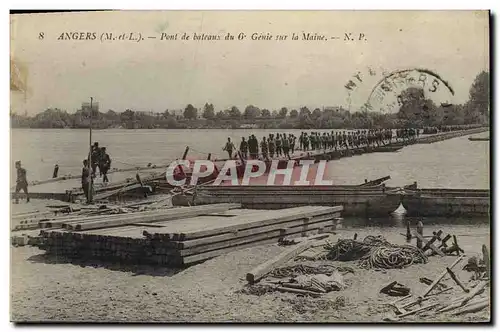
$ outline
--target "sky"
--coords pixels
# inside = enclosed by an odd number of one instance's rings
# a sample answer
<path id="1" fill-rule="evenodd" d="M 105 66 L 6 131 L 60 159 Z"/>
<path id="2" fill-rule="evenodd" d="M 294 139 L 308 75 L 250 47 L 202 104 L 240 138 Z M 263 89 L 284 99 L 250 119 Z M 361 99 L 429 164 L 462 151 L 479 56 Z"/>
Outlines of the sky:
<path id="1" fill-rule="evenodd" d="M 478 73 L 489 68 L 489 19 L 487 11 L 393 11 L 389 12 L 359 11 L 123 11 L 111 12 L 11 15 L 11 57 L 22 80 L 26 81 L 26 90 L 11 93 L 11 110 L 20 113 L 36 114 L 50 107 L 62 109 L 72 113 L 92 97 L 99 102 L 100 111 L 114 110 L 120 112 L 126 110 L 162 112 L 166 109 L 183 109 L 189 102 L 200 109 L 206 102 L 214 104 L 216 111 L 236 106 L 242 110 L 249 104 L 273 110 L 286 106 L 290 108 L 340 106 L 356 111 L 365 103 L 374 86 L 383 75 L 398 70 L 423 68 L 431 70 L 452 86 L 454 93 L 449 102 L 460 103 L 467 101 L 470 86 Z M 100 41 L 102 34 L 112 33 L 114 37 L 132 32 L 145 38 L 139 42 L 126 40 Z M 184 31 L 192 40 L 193 34 L 222 35 L 222 41 L 180 40 Z M 63 33 L 79 33 L 96 35 L 96 40 L 58 40 Z M 363 80 L 350 95 L 345 86 L 358 72 Z M 302 40 L 303 32 L 327 36 L 328 40 Z M 252 33 L 272 35 L 273 40 L 251 40 Z M 178 40 L 159 40 L 162 34 L 177 35 Z M 276 35 L 288 35 L 287 40 L 276 40 Z M 350 33 L 354 40 L 344 40 L 345 33 Z M 223 40 L 229 32 L 236 40 Z M 240 32 L 245 34 L 243 41 L 236 38 Z M 292 32 L 299 36 L 299 40 L 291 40 Z"/>

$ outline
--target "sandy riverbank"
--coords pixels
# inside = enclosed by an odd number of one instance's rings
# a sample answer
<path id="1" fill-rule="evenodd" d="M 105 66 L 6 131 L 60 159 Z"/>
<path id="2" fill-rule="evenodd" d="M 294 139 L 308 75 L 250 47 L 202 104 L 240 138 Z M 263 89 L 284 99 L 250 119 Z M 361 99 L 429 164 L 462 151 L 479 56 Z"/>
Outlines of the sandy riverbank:
<path id="1" fill-rule="evenodd" d="M 347 290 L 332 292 L 318 299 L 305 298 L 290 294 L 272 293 L 259 296 L 242 294 L 238 292 L 246 285 L 245 274 L 259 264 L 273 257 L 284 249 L 276 245 L 267 245 L 234 252 L 182 270 L 147 267 L 110 265 L 93 262 L 68 262 L 60 257 L 48 257 L 40 250 L 30 247 L 11 248 L 11 320 L 22 321 L 169 322 L 379 322 L 393 310 L 383 303 L 392 302 L 394 298 L 378 293 L 382 287 L 395 280 L 409 287 L 413 294 L 419 294 L 427 286 L 419 282 L 420 277 L 434 278 L 457 257 L 430 257 L 428 264 L 414 265 L 401 270 L 369 271 L 358 268 L 354 262 L 332 262 L 337 266 L 349 266 L 354 268 L 355 273 L 346 275 Z M 438 315 L 419 315 L 407 317 L 404 321 L 484 322 L 490 318 L 489 308 L 478 313 L 452 317 L 449 313 Z M 479 255 L 482 243 L 489 243 L 489 226 L 473 228 L 478 235 L 459 238 L 468 256 Z M 355 231 L 360 238 L 369 235 L 378 235 L 383 233 L 372 229 L 338 231 L 340 237 L 351 238 Z M 438 296 L 444 301 L 464 293 L 456 286 L 451 292 Z M 392 242 L 402 242 L 402 237 L 396 238 L 396 231 L 384 235 Z M 459 273 L 461 280 L 468 280 L 471 274 L 464 271 Z M 454 285 L 451 280 L 445 280 L 445 284 Z M 442 229 L 450 232 L 450 227 Z"/>

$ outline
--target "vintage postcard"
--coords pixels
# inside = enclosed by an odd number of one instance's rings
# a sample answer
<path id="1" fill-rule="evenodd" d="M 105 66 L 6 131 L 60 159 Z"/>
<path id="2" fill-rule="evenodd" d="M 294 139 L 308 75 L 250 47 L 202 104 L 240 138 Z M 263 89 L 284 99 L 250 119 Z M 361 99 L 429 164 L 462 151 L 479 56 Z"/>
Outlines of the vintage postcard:
<path id="1" fill-rule="evenodd" d="M 484 11 L 97 11 L 10 15 L 10 106 L 11 321 L 16 322 L 142 322 L 279 323 L 298 322 L 351 323 L 490 322 L 490 57 L 490 12 Z"/>

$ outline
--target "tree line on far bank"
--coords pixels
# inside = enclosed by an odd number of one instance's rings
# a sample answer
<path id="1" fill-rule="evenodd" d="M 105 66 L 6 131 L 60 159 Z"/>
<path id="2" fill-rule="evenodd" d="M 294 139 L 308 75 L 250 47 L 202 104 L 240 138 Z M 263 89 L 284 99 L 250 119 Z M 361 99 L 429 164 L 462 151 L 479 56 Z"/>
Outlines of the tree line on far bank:
<path id="1" fill-rule="evenodd" d="M 377 112 L 359 111 L 352 113 L 341 107 L 316 108 L 312 110 L 305 106 L 298 109 L 290 109 L 283 107 L 278 110 L 261 109 L 253 105 L 249 105 L 242 111 L 235 106 L 216 112 L 214 105 L 207 103 L 199 109 L 189 103 L 182 112 L 174 112 L 167 110 L 163 113 L 139 112 L 128 109 L 121 113 L 110 110 L 106 112 L 93 111 L 93 128 L 103 129 L 112 128 L 144 129 L 167 128 L 171 129 L 184 128 L 239 128 L 249 126 L 260 128 L 280 129 L 333 129 L 348 128 L 365 129 L 376 128 L 431 127 L 443 125 L 488 124 L 489 119 L 489 72 L 482 71 L 475 79 L 469 91 L 469 100 L 463 105 L 436 105 L 432 100 L 426 99 L 422 88 L 408 88 L 400 94 L 400 108 L 397 113 L 387 114 Z M 22 115 L 11 113 L 11 128 L 90 128 L 90 111 L 81 109 L 72 114 L 57 108 L 50 108 L 34 116 Z"/>

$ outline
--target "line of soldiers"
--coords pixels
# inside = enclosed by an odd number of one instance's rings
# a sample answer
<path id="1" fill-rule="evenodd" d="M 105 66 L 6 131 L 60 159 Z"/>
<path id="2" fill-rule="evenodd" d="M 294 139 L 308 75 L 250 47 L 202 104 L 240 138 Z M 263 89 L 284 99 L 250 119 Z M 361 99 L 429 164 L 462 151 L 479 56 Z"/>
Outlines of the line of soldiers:
<path id="1" fill-rule="evenodd" d="M 423 130 L 423 134 L 436 134 L 439 132 L 447 132 L 454 131 L 471 129 L 481 127 L 485 125 L 479 124 L 469 124 L 467 125 L 441 125 L 430 127 L 424 127 Z"/>
<path id="2" fill-rule="evenodd" d="M 268 137 L 264 136 L 259 144 L 257 138 L 252 133 L 248 138 L 242 137 L 239 148 L 240 155 L 244 159 L 259 159 L 259 148 L 261 152 L 262 158 L 266 160 L 275 156 L 284 156 L 289 159 L 292 157 L 289 155 L 294 153 L 296 144 L 297 137 L 293 134 L 279 133 L 275 135 L 270 133 Z M 237 150 L 229 137 L 223 150 L 228 152 L 229 160 L 234 157 L 233 152 Z"/>
<path id="3" fill-rule="evenodd" d="M 346 149 L 355 147 L 370 146 L 379 146 L 389 144 L 394 141 L 409 141 L 414 139 L 420 135 L 420 129 L 406 128 L 404 129 L 398 129 L 395 133 L 390 129 L 351 130 L 334 132 L 302 132 L 298 138 L 293 134 L 280 133 L 264 136 L 259 144 L 255 135 L 250 135 L 247 140 L 244 136 L 240 142 L 239 151 L 243 159 L 258 159 L 260 154 L 263 159 L 266 159 L 283 156 L 290 159 L 290 154 L 294 153 L 296 149 L 296 142 L 298 142 L 298 146 L 297 150 L 308 151 L 322 149 Z M 229 137 L 223 150 L 228 152 L 230 160 L 234 157 L 234 153 L 237 149 Z M 258 153 L 260 148 L 261 154 Z"/>

